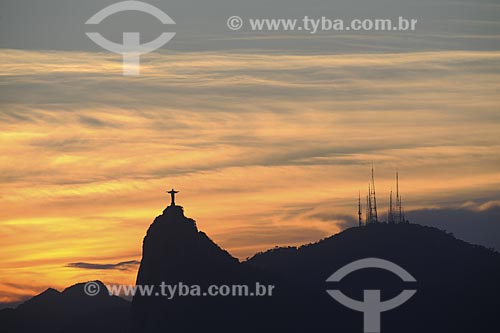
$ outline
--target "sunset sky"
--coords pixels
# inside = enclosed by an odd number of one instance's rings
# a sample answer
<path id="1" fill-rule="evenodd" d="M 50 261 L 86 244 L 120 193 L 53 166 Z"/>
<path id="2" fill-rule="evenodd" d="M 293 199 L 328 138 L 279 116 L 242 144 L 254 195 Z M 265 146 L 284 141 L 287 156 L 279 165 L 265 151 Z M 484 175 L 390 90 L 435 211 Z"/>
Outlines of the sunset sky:
<path id="1" fill-rule="evenodd" d="M 431 6 L 414 9 L 422 21 L 422 30 L 405 35 L 345 34 L 336 39 L 329 36 L 234 34 L 224 30 L 224 16 L 207 11 L 208 19 L 198 21 L 217 46 L 205 47 L 207 37 L 181 21 L 188 11 L 177 4 L 169 12 L 179 24 L 175 45 L 141 57 L 141 77 L 123 77 L 121 57 L 93 47 L 88 40 L 81 48 L 59 37 L 60 45 L 46 36 L 55 27 L 47 23 L 50 14 L 31 21 L 32 13 L 25 13 L 28 27 L 48 27 L 34 39 L 25 26 L 14 39 L 18 10 L 13 1 L 0 4 L 0 275 L 0 303 L 14 302 L 52 287 L 61 289 L 77 282 L 99 279 L 107 283 L 134 284 L 143 238 L 149 225 L 169 202 L 168 188 L 180 190 L 177 202 L 214 241 L 240 259 L 277 245 L 299 245 L 319 240 L 354 224 L 357 218 L 358 190 L 364 195 L 374 164 L 380 212 L 385 216 L 390 188 L 395 188 L 394 173 L 400 171 L 400 189 L 408 213 L 436 209 L 445 217 L 448 210 L 464 210 L 476 214 L 498 208 L 500 204 L 500 22 L 500 5 L 484 1 L 474 8 L 471 0 L 444 23 L 435 19 Z M 80 10 L 82 22 L 107 3 L 91 1 Z M 105 269 L 85 269 L 74 263 L 113 264 Z M 491 232 L 478 226 L 474 241 Z M 55 11 L 55 24 L 71 24 Z M 150 1 L 165 10 L 170 8 L 164 1 Z M 410 16 L 412 6 L 398 8 Z M 46 1 L 55 9 L 57 1 Z"/>

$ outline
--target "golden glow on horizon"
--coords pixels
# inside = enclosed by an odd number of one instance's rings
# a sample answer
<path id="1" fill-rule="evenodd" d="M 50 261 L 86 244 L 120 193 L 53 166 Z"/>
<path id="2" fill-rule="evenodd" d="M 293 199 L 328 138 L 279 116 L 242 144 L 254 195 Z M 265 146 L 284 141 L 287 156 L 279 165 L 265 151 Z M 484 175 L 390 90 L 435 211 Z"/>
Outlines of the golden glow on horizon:
<path id="1" fill-rule="evenodd" d="M 2 89 L 0 96 L 0 195 L 2 199 L 0 209 L 0 302 L 12 301 L 53 286 L 60 289 L 81 281 L 100 279 L 107 283 L 134 284 L 136 267 L 129 270 L 88 270 L 66 266 L 74 262 L 109 263 L 140 259 L 142 239 L 150 223 L 168 202 L 167 188 L 179 188 L 178 204 L 184 206 L 186 215 L 195 219 L 199 228 L 234 255 L 243 258 L 276 245 L 297 245 L 315 241 L 338 231 L 348 217 L 355 218 L 358 188 L 365 192 L 372 160 L 375 164 L 378 199 L 384 208 L 396 169 L 400 170 L 402 191 L 408 209 L 471 203 L 476 197 L 494 195 L 500 181 L 500 126 L 498 121 L 500 52 L 437 52 L 402 54 L 308 56 L 198 53 L 176 54 L 151 54 L 145 58 L 141 78 L 122 78 L 121 64 L 114 55 L 94 53 L 44 52 L 1 50 L 0 73 Z"/>

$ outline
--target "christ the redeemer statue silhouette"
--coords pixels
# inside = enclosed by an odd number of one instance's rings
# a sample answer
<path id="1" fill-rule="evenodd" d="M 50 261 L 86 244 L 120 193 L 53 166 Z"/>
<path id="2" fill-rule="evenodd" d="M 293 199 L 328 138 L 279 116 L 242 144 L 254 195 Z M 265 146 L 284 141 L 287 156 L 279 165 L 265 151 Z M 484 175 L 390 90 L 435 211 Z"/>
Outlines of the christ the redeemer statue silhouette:
<path id="1" fill-rule="evenodd" d="M 176 206 L 175 203 L 175 194 L 179 193 L 179 191 L 175 191 L 173 188 L 171 191 L 167 192 L 168 193 L 171 195 L 171 206 Z"/>

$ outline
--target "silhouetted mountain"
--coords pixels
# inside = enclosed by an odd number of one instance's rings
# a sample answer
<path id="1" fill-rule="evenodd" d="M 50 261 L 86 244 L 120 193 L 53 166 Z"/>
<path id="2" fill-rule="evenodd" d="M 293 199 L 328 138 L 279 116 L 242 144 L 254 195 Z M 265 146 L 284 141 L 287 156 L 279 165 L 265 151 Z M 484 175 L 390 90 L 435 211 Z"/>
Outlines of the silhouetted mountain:
<path id="1" fill-rule="evenodd" d="M 163 332 L 167 331 L 196 332 L 200 330 L 224 332 L 255 332 L 330 330 L 334 332 L 363 332 L 363 315 L 339 304 L 326 293 L 327 289 L 339 289 L 352 298 L 362 300 L 365 289 L 380 289 L 384 300 L 394 297 L 404 289 L 418 289 L 417 294 L 401 307 L 382 314 L 382 332 L 485 332 L 494 327 L 499 306 L 500 254 L 479 246 L 470 245 L 438 229 L 410 224 L 387 225 L 381 224 L 349 229 L 319 242 L 299 247 L 277 248 L 257 255 L 240 264 L 197 230 L 194 221 L 183 216 L 182 208 L 170 206 L 151 226 L 144 241 L 144 255 L 136 284 L 157 284 L 163 281 L 168 284 L 182 283 L 206 286 L 213 284 L 248 284 L 252 289 L 256 282 L 275 285 L 273 297 L 178 297 L 168 300 L 163 297 L 135 297 L 132 306 L 133 332 Z M 416 283 L 405 283 L 392 273 L 378 269 L 366 269 L 351 274 L 336 285 L 325 281 L 329 276 L 348 263 L 370 257 L 385 259 L 400 265 L 416 278 Z"/>
<path id="2" fill-rule="evenodd" d="M 187 285 L 199 285 L 205 288 L 212 284 L 229 284 L 237 280 L 243 271 L 239 265 L 239 261 L 217 245 L 204 233 L 198 230 L 194 220 L 185 217 L 181 206 L 168 206 L 161 215 L 156 218 L 148 230 L 143 243 L 143 255 L 137 278 L 137 285 L 159 285 L 162 281 L 170 285 L 174 285 L 180 282 Z M 186 312 L 197 312 L 198 319 L 211 320 L 211 311 L 203 312 L 204 308 L 217 308 L 229 312 L 234 309 L 232 300 L 226 301 L 220 298 L 206 299 L 183 297 L 173 300 L 169 300 L 165 297 L 141 297 L 137 295 L 133 298 L 132 311 L 133 331 L 142 332 L 147 328 L 154 331 L 164 331 L 168 329 L 185 329 L 194 325 L 198 326 L 199 322 L 186 319 Z M 154 293 L 161 293 L 160 288 L 156 288 Z"/>
<path id="3" fill-rule="evenodd" d="M 325 289 L 340 289 L 350 297 L 363 300 L 363 289 L 381 289 L 383 299 L 392 298 L 402 290 L 416 288 L 418 293 L 400 308 L 382 314 L 383 332 L 489 332 L 495 327 L 500 305 L 500 253 L 455 239 L 452 235 L 434 228 L 411 224 L 378 224 L 359 228 L 352 228 L 316 243 L 296 248 L 278 248 L 256 255 L 243 264 L 260 268 L 276 277 L 277 281 L 286 281 L 302 292 L 294 300 L 292 296 L 289 300 L 292 308 L 301 308 L 294 317 L 294 327 L 306 327 L 325 328 L 341 332 L 362 332 L 362 314 L 345 308 L 325 294 Z M 353 273 L 338 285 L 324 282 L 332 273 L 350 262 L 372 256 L 394 262 L 412 274 L 417 280 L 416 284 L 407 286 L 394 275 L 383 271 L 369 269 Z"/>
<path id="4" fill-rule="evenodd" d="M 137 278 L 137 284 L 158 284 L 162 281 L 182 281 L 186 283 L 197 281 L 202 277 L 205 282 L 214 278 L 218 279 L 222 275 L 226 275 L 237 269 L 239 261 L 217 245 L 204 233 L 198 230 L 194 220 L 185 217 L 181 206 L 168 206 L 161 215 L 156 218 L 149 228 L 143 242 L 143 255 Z"/>
<path id="5" fill-rule="evenodd" d="M 95 296 L 89 296 L 84 293 L 84 283 L 80 283 L 70 287 L 61 292 L 51 288 L 19 305 L 16 309 L 5 309 L 0 312 L 1 332 L 92 332 L 96 333 L 103 332 L 128 332 L 128 318 L 130 303 L 121 298 L 114 296 L 109 296 L 107 289 L 100 281 L 96 281 L 100 286 L 100 293 Z"/>

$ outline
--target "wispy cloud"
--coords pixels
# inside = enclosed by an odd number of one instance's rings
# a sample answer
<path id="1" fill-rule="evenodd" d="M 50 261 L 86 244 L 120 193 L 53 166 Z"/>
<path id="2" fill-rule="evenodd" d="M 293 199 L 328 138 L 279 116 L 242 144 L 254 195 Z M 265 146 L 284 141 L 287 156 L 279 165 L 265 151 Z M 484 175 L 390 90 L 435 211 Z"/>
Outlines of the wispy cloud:
<path id="1" fill-rule="evenodd" d="M 129 260 L 131 261 L 126 261 L 113 264 L 101 264 L 93 263 L 79 262 L 69 263 L 65 266 L 68 267 L 85 269 L 100 270 L 128 270 L 132 267 L 134 267 L 140 264 L 140 261 L 134 260 Z"/>

